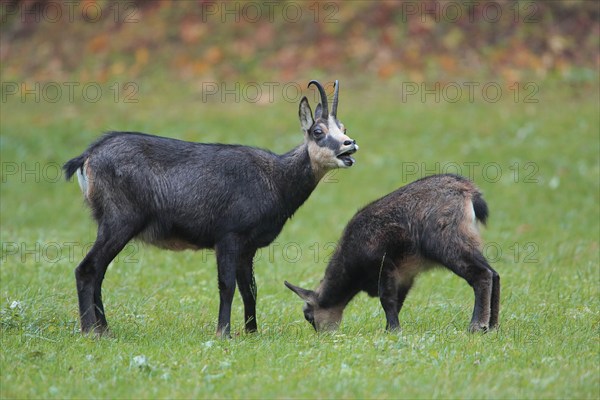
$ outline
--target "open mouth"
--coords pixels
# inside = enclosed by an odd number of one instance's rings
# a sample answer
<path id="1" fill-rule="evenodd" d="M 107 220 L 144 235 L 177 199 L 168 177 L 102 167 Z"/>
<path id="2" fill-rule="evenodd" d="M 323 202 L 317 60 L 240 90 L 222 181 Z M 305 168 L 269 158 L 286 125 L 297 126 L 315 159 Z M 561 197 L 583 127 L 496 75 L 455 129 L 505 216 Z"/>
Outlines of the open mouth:
<path id="1" fill-rule="evenodd" d="M 341 160 L 344 164 L 344 165 L 348 167 L 352 166 L 355 162 L 354 158 L 351 155 L 355 153 L 358 149 L 358 146 L 354 146 L 348 150 L 337 155 L 337 158 Z"/>

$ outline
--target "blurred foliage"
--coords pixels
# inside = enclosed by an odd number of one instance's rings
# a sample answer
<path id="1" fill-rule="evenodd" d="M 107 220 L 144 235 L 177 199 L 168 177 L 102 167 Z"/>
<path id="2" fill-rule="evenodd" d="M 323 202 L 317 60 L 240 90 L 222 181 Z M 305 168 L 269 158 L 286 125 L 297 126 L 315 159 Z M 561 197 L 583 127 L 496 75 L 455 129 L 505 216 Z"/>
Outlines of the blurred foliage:
<path id="1" fill-rule="evenodd" d="M 541 78 L 551 73 L 575 81 L 596 78 L 600 55 L 600 3 L 596 1 L 523 1 L 497 0 L 492 2 L 432 1 L 225 2 L 221 1 L 34 1 L 1 1 L 0 57 L 3 80 L 20 80 L 45 81 L 74 79 L 104 81 L 126 77 L 131 80 L 150 73 L 166 74 L 168 78 L 186 81 L 227 80 L 283 80 L 325 73 L 332 75 L 387 79 L 397 76 L 415 81 L 438 81 L 476 76 L 494 76 L 509 82 L 520 81 L 526 74 Z"/>

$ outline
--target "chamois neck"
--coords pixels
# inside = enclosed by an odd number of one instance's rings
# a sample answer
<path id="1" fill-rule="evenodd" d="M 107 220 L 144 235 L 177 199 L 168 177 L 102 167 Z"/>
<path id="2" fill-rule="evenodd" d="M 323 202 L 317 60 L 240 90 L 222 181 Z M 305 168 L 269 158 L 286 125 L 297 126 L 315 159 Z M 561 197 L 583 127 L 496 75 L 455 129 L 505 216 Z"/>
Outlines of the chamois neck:
<path id="1" fill-rule="evenodd" d="M 345 307 L 360 290 L 356 280 L 351 273 L 352 269 L 345 265 L 346 261 L 340 251 L 339 246 L 332 257 L 326 270 L 324 277 L 316 291 L 318 296 L 318 302 L 320 307 L 325 308 L 329 308 L 339 306 Z"/>
<path id="2" fill-rule="evenodd" d="M 312 170 L 308 150 L 306 144 L 302 144 L 279 157 L 279 170 L 280 176 L 278 180 L 279 190 L 286 206 L 290 211 L 290 215 L 303 204 L 317 186 L 318 182 Z"/>

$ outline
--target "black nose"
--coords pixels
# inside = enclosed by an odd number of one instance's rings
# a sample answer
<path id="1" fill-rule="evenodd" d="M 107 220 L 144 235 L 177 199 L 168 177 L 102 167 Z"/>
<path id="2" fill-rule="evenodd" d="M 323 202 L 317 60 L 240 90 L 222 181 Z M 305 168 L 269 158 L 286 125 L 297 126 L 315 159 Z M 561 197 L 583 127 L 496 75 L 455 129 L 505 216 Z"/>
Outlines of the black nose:
<path id="1" fill-rule="evenodd" d="M 342 144 L 347 145 L 356 144 L 356 141 L 354 140 L 347 140 Z"/>

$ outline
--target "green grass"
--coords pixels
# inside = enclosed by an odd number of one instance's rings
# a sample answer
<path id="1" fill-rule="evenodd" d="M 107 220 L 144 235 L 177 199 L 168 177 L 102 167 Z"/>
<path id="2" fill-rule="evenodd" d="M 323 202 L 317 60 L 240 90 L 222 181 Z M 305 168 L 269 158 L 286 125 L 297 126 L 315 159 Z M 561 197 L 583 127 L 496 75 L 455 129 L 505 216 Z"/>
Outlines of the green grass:
<path id="1" fill-rule="evenodd" d="M 237 294 L 232 317 L 234 338 L 222 341 L 215 338 L 218 301 L 215 260 L 211 251 L 174 253 L 134 243 L 110 266 L 104 285 L 105 305 L 113 336 L 97 340 L 79 335 L 73 270 L 95 237 L 95 228 L 76 185 L 56 178 L 56 167 L 82 151 L 103 129 L 137 130 L 190 140 L 242 143 L 284 152 L 302 140 L 297 119 L 297 104 L 276 96 L 274 104 L 203 102 L 196 88 L 163 88 L 141 80 L 138 104 L 115 103 L 109 95 L 94 103 L 61 101 L 55 104 L 10 98 L 2 104 L 1 147 L 2 164 L 1 211 L 0 327 L 1 331 L 0 398 L 467 398 L 597 398 L 600 389 L 599 306 L 599 146 L 598 83 L 575 88 L 550 81 L 539 81 L 538 103 L 515 103 L 507 90 L 500 101 L 422 102 L 415 98 L 403 103 L 398 84 L 365 88 L 348 80 L 342 89 L 339 116 L 360 145 L 356 166 L 329 176 L 288 224 L 273 245 L 263 250 L 255 266 L 259 295 L 258 310 L 259 334 L 243 334 L 241 302 Z M 316 335 L 303 319 L 300 300 L 283 286 L 284 279 L 306 287 L 316 287 L 331 251 L 345 224 L 359 207 L 424 174 L 456 171 L 457 166 L 483 189 L 491 210 L 490 224 L 483 232 L 488 257 L 502 277 L 501 328 L 484 335 L 466 333 L 474 297 L 466 282 L 442 269 L 421 276 L 400 313 L 402 333 L 388 335 L 379 301 L 360 294 L 346 310 L 343 325 L 338 333 Z"/>

